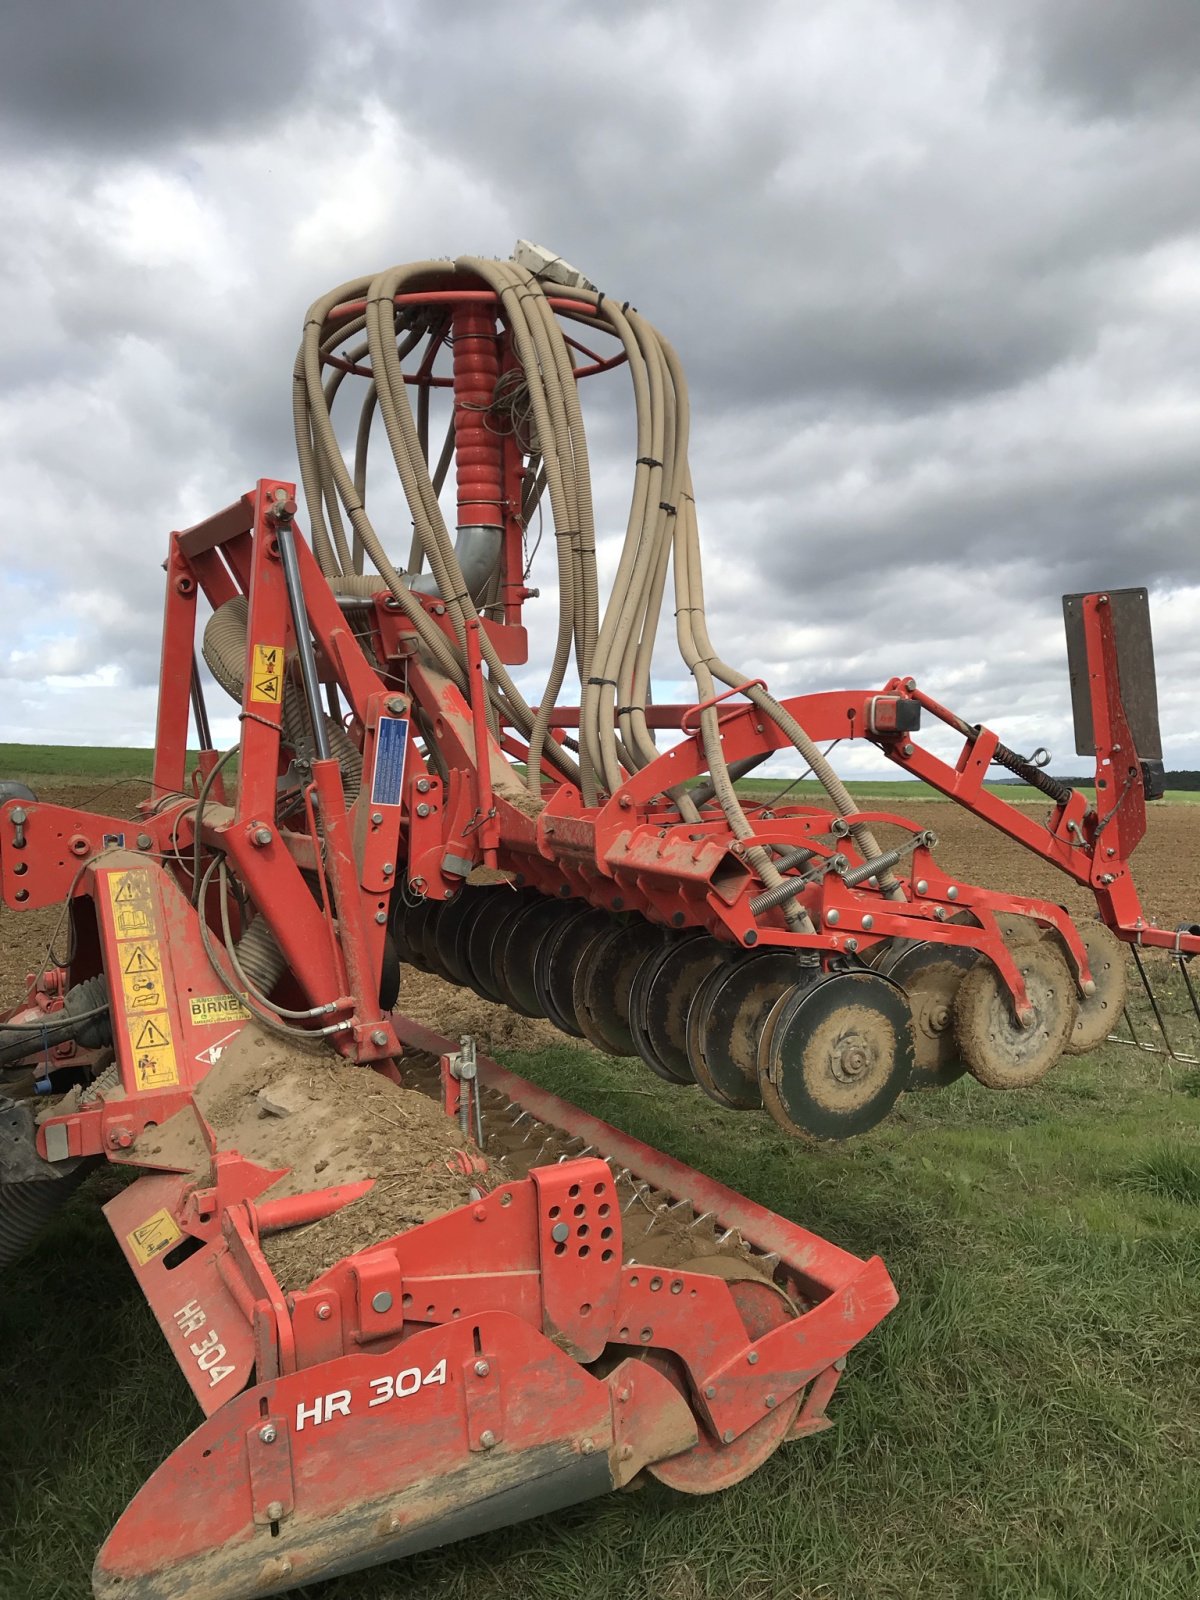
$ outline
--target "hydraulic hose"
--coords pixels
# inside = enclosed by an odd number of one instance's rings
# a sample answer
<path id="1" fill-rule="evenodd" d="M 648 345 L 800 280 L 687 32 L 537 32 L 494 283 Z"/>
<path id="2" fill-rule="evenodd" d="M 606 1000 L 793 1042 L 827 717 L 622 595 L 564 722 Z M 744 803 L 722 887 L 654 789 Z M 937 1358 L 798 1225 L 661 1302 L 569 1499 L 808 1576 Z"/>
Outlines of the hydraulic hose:
<path id="1" fill-rule="evenodd" d="M 668 585 L 673 587 L 677 647 L 702 703 L 750 677 L 720 657 L 708 633 L 696 510 L 688 461 L 690 404 L 682 366 L 670 343 L 636 310 L 578 281 L 548 284 L 519 262 L 465 257 L 399 266 L 341 285 L 310 307 L 296 364 L 295 421 L 301 473 L 317 557 L 334 587 L 359 582 L 367 559 L 414 627 L 423 657 L 459 687 L 466 687 L 466 626 L 498 598 L 493 557 L 501 512 L 488 486 L 504 431 L 516 436 L 527 464 L 519 512 L 525 525 L 545 494 L 553 527 L 558 586 L 558 624 L 544 688 L 533 713 L 483 631 L 479 636 L 488 669 L 491 710 L 512 722 L 529 744 L 524 784 L 539 802 L 543 760 L 580 787 L 585 805 L 594 806 L 659 754 L 647 717 L 652 662 Z M 635 457 L 626 525 L 608 592 L 601 597 L 588 446 L 565 323 L 600 329 L 618 340 L 633 387 Z M 882 853 L 837 773 L 798 721 L 766 690 L 753 685 L 744 692 L 811 769 L 866 860 Z M 413 522 L 408 572 L 394 566 L 366 509 L 372 425 L 378 419 Z M 736 838 L 754 835 L 724 756 L 716 708 L 707 708 L 699 719 L 710 789 Z M 449 343 L 454 357 L 455 412 L 434 472 L 430 472 L 428 381 L 439 350 Z M 331 417 L 347 369 L 368 375 L 348 464 Z M 573 668 L 580 682 L 579 764 L 550 733 L 560 692 Z M 458 444 L 460 527 L 452 538 L 438 499 Z M 747 857 L 771 892 L 787 884 L 772 853 L 751 844 Z M 452 638 L 435 626 L 416 596 L 423 591 L 443 598 Z M 676 789 L 670 794 L 685 819 L 699 816 L 695 796 Z M 800 930 L 808 920 L 785 893 L 783 914 Z M 415 304 L 410 297 L 448 291 L 468 298 Z M 416 382 L 421 396 L 414 417 L 405 379 Z M 880 884 L 893 897 L 903 892 L 888 874 Z M 480 288 L 492 290 L 494 311 L 477 299 Z M 410 352 L 418 370 L 405 374 Z M 352 545 L 338 531 L 348 523 Z"/>

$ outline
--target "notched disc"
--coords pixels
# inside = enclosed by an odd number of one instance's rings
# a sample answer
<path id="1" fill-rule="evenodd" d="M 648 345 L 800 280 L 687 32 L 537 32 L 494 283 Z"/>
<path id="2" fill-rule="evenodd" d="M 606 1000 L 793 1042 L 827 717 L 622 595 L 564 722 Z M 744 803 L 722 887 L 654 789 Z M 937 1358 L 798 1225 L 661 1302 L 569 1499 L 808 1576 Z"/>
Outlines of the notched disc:
<path id="1" fill-rule="evenodd" d="M 877 969 L 901 985 L 907 996 L 912 1017 L 914 1061 L 910 1089 L 942 1088 L 959 1079 L 967 1070 L 954 1032 L 954 1004 L 960 982 L 979 957 L 973 948 L 927 941 L 907 942 L 876 964 Z"/>
<path id="2" fill-rule="evenodd" d="M 1079 930 L 1095 985 L 1095 994 L 1080 999 L 1073 1029 L 1064 1048 L 1065 1054 L 1078 1055 L 1094 1049 L 1108 1037 L 1122 1015 L 1128 992 L 1128 971 L 1125 946 L 1104 923 L 1094 922 Z"/>
<path id="3" fill-rule="evenodd" d="M 1033 1025 L 1025 1028 L 1016 1020 L 1012 1000 L 994 965 L 984 957 L 962 978 L 955 1004 L 955 1034 L 969 1072 L 987 1087 L 1001 1089 L 1027 1087 L 1038 1082 L 1061 1055 L 1074 1027 L 1078 1001 L 1077 990 L 1065 958 L 1055 942 L 1041 940 L 1013 948 L 1013 959 L 1022 976 L 1034 1015 Z"/>
<path id="4" fill-rule="evenodd" d="M 759 1081 L 764 1105 L 778 1124 L 791 1135 L 821 1140 L 843 1139 L 865 1131 L 885 1117 L 910 1082 L 913 1058 L 912 1029 L 908 1004 L 900 986 L 869 969 L 828 975 L 785 996 L 768 1014 L 759 1061 Z"/>
<path id="5" fill-rule="evenodd" d="M 541 939 L 535 959 L 534 978 L 537 998 L 547 1018 L 561 1030 L 576 1037 L 584 1037 L 574 1008 L 573 991 L 575 974 L 588 945 L 612 925 L 607 912 L 576 903 L 576 908 L 568 913 L 558 925 Z"/>
<path id="6" fill-rule="evenodd" d="M 646 1064 L 667 1080 L 691 1085 L 694 1081 L 687 1052 L 687 1018 L 692 999 L 711 970 L 726 960 L 731 947 L 709 936 L 688 938 L 670 946 L 639 977 L 634 1002 L 638 1008 L 634 1028 L 635 1039 L 644 1040 L 649 1049 L 641 1052 Z"/>
<path id="7" fill-rule="evenodd" d="M 781 995 L 802 980 L 803 971 L 793 954 L 773 951 L 737 957 L 727 966 L 716 967 L 698 991 L 688 1014 L 687 1033 L 688 1059 L 699 1087 L 719 1104 L 742 1111 L 762 1106 L 757 1071 L 758 1048 L 766 1018 Z"/>
<path id="8" fill-rule="evenodd" d="M 535 903 L 524 908 L 509 930 L 509 935 L 498 958 L 498 980 L 509 997 L 509 1005 L 523 1015 L 532 1016 L 544 1015 L 537 997 L 534 982 L 534 970 L 538 950 L 542 940 L 561 919 L 562 907 L 560 902 L 543 897 Z"/>
<path id="9" fill-rule="evenodd" d="M 483 902 L 467 924 L 463 966 L 470 986 L 479 997 L 496 1005 L 504 1005 L 504 994 L 496 972 L 496 936 L 517 907 L 539 897 L 530 890 L 508 890 L 503 887 L 483 891 Z"/>
<path id="10" fill-rule="evenodd" d="M 597 1049 L 614 1056 L 634 1056 L 638 1052 L 629 1024 L 631 990 L 634 977 L 644 961 L 662 946 L 664 935 L 662 929 L 640 920 L 613 925 L 590 943 L 575 973 L 572 995 L 575 1015 L 583 1034 Z"/>

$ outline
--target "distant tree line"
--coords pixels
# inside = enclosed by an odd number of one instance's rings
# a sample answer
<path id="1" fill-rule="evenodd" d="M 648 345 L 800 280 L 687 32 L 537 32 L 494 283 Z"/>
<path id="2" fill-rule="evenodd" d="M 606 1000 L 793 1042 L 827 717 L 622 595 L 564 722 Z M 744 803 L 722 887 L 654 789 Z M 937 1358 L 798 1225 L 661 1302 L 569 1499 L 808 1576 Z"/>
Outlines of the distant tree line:
<path id="1" fill-rule="evenodd" d="M 1167 790 L 1177 790 L 1190 791 L 1200 790 L 1200 771 L 1192 770 L 1167 770 L 1165 777 Z M 1076 788 L 1090 788 L 1094 782 L 1094 774 L 1090 773 L 1085 776 L 1053 774 L 1054 780 Z M 1024 780 L 1015 776 L 1006 776 L 992 780 L 997 784 L 1023 784 Z"/>

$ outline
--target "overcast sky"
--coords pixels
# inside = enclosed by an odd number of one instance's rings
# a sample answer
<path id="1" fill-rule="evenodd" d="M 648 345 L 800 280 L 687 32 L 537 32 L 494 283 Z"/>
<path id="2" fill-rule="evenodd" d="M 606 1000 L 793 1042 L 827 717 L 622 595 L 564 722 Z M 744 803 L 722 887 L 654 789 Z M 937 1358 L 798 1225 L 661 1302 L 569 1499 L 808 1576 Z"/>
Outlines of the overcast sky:
<path id="1" fill-rule="evenodd" d="M 0 739 L 145 745 L 152 735 L 165 535 L 233 499 L 261 475 L 293 476 L 290 370 L 306 305 L 342 280 L 427 255 L 508 254 L 518 235 L 544 242 L 655 321 L 679 348 L 693 385 L 693 455 L 713 634 L 727 655 L 780 692 L 877 684 L 902 671 L 1018 747 L 1050 746 L 1058 771 L 1083 767 L 1073 753 L 1059 594 L 1095 586 L 1151 586 L 1167 764 L 1200 768 L 1200 26 L 1194 0 L 816 0 L 668 3 L 318 4 L 295 0 L 15 0 L 0 12 L 0 475 L 5 533 L 0 578 Z M 596 436 L 600 527 L 623 529 L 633 451 L 617 414 L 602 408 Z M 533 604 L 534 694 L 554 629 Z M 664 693 L 680 687 L 670 652 L 659 670 Z"/>

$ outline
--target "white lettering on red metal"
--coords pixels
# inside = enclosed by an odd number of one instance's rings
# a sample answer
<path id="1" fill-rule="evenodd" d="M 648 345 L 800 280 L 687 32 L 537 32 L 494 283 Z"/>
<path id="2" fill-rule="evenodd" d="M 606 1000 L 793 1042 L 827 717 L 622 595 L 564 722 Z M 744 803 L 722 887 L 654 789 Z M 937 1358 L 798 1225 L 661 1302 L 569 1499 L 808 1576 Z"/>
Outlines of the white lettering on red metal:
<path id="1" fill-rule="evenodd" d="M 396 1399 L 409 1397 L 425 1386 L 447 1384 L 447 1363 L 443 1357 L 427 1373 L 416 1367 L 403 1369 L 394 1375 L 386 1375 L 370 1380 L 371 1398 L 367 1403 L 369 1408 L 381 1405 Z M 342 1388 L 317 1397 L 310 1403 L 297 1403 L 294 1431 L 303 1431 L 306 1425 L 320 1426 L 335 1416 L 350 1416 L 353 1398 L 351 1391 Z"/>
<path id="2" fill-rule="evenodd" d="M 222 1365 L 228 1353 L 216 1330 L 211 1328 L 200 1340 L 189 1343 L 188 1348 L 201 1371 L 207 1376 L 210 1387 L 215 1387 L 222 1381 L 233 1374 L 236 1368 L 232 1365 Z M 181 1333 L 187 1339 L 207 1324 L 207 1315 L 197 1301 L 191 1300 L 173 1314 Z"/>

